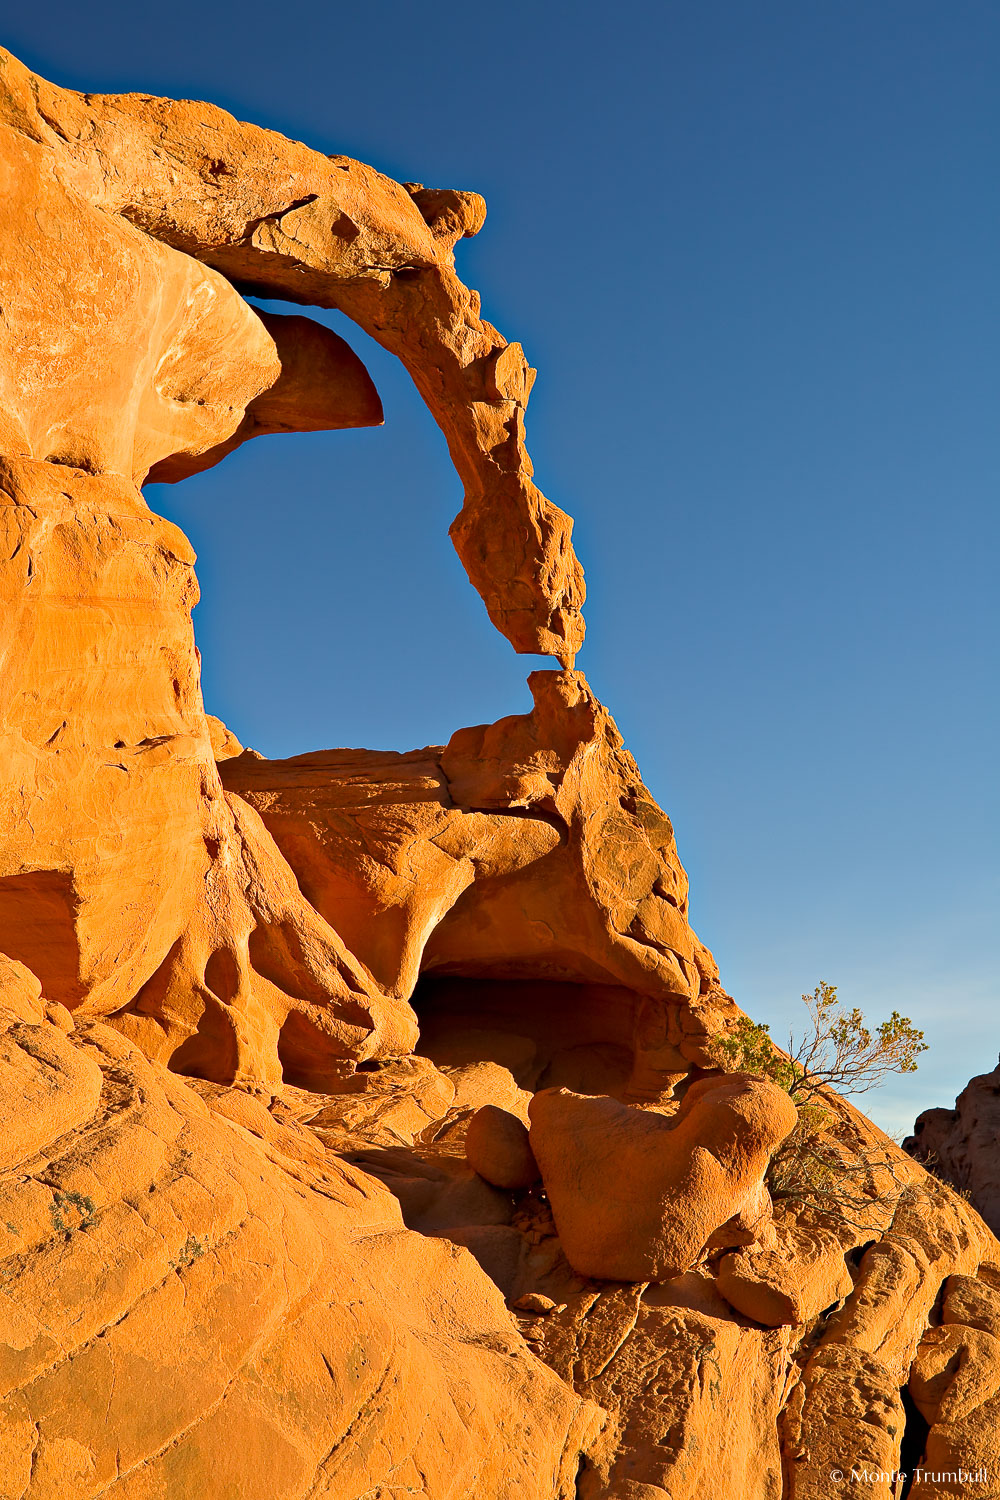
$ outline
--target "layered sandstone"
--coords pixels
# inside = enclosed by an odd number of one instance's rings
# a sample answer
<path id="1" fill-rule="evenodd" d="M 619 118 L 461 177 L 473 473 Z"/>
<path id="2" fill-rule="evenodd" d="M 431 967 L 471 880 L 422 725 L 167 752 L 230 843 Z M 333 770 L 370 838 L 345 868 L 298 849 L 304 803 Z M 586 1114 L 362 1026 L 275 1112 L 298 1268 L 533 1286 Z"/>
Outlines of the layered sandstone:
<path id="1" fill-rule="evenodd" d="M 534 375 L 519 344 L 505 342 L 455 273 L 455 243 L 484 224 L 477 194 L 393 182 L 359 162 L 324 155 L 200 104 L 59 90 L 0 53 L 0 598 L 0 1119 L 0 1496 L 8 1500 L 382 1500 L 413 1493 L 435 1500 L 667 1500 L 829 1496 L 832 1470 L 912 1464 L 1000 1470 L 1000 1246 L 974 1210 L 841 1102 L 829 1101 L 838 1150 L 874 1164 L 860 1215 L 771 1194 L 769 1166 L 797 1118 L 787 1097 L 766 1080 L 723 1072 L 716 1043 L 739 1014 L 688 919 L 688 891 L 670 825 L 573 658 L 582 638 L 583 583 L 567 517 L 534 488 L 523 419 Z M 348 344 L 308 318 L 258 313 L 253 294 L 341 310 L 403 361 L 444 432 L 467 495 L 452 538 L 494 622 L 517 649 L 558 659 L 529 679 L 533 708 L 404 754 L 337 749 L 266 761 L 204 712 L 190 615 L 198 593 L 190 544 L 144 502 L 145 479 L 181 481 L 255 436 L 380 423 L 378 392 Z"/>

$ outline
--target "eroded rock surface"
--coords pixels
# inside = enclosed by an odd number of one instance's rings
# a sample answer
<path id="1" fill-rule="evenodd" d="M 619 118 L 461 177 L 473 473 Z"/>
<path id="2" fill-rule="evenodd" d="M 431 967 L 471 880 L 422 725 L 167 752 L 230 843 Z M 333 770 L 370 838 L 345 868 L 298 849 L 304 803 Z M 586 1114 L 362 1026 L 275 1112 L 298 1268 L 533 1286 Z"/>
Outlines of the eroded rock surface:
<path id="1" fill-rule="evenodd" d="M 9 1139 L 0 1182 L 0 1250 L 5 1268 L 0 1345 L 0 1493 L 42 1500 L 170 1496 L 354 1496 L 407 1492 L 463 1496 L 571 1496 L 582 1449 L 591 1444 L 604 1419 L 527 1349 L 499 1293 L 466 1250 L 445 1239 L 407 1232 L 396 1200 L 374 1178 L 347 1165 L 305 1128 L 278 1121 L 249 1095 L 197 1090 L 154 1064 L 107 1026 L 85 1022 L 69 1039 L 52 1025 L 14 1022 L 1 1035 L 5 1086 L 16 1085 L 32 1108 L 30 1138 Z"/>
<path id="2" fill-rule="evenodd" d="M 56 89 L 0 52 L 0 1334 L 1 1500 L 550 1500 L 827 1500 L 835 1468 L 1000 1468 L 1000 1246 L 974 1209 L 841 1102 L 828 1100 L 839 1150 L 867 1163 L 862 1214 L 779 1193 L 769 1169 L 796 1119 L 788 1097 L 765 1080 L 723 1072 L 716 1042 L 740 1014 L 688 920 L 687 884 L 670 825 L 573 659 L 582 638 L 583 583 L 567 517 L 534 488 L 522 422 L 535 371 L 487 321 L 455 271 L 455 244 L 484 225 L 478 194 L 394 182 L 345 156 L 328 157 L 203 104 Z M 559 659 L 529 679 L 534 707 L 405 755 L 338 749 L 267 762 L 204 710 L 190 615 L 198 593 L 190 544 L 142 499 L 144 479 L 182 481 L 254 436 L 379 424 L 382 409 L 367 371 L 343 339 L 306 317 L 263 315 L 245 297 L 254 294 L 341 310 L 403 361 L 446 436 L 467 497 L 451 534 L 492 619 L 517 649 Z M 922 1500 L 959 1491 L 920 1482 Z"/>
<path id="3" fill-rule="evenodd" d="M 146 457 L 207 450 L 233 434 L 249 401 L 281 375 L 273 341 L 257 316 L 232 288 L 343 311 L 405 363 L 443 432 L 466 491 L 465 507 L 451 530 L 462 561 L 497 625 L 521 651 L 572 658 L 582 640 L 583 575 L 570 544 L 572 521 L 533 486 L 522 418 L 534 376 L 521 350 L 480 317 L 479 299 L 454 274 L 454 241 L 480 228 L 486 209 L 476 194 L 410 191 L 360 162 L 321 153 L 234 118 L 212 105 L 129 95 L 83 95 L 49 85 L 4 52 L 0 100 L 9 211 L 22 214 L 43 208 L 52 304 L 11 320 L 11 354 L 24 371 L 4 405 L 12 441 L 34 456 L 50 457 L 55 433 L 63 461 L 147 471 Z M 53 361 L 46 330 L 63 320 L 101 330 L 107 346 L 104 366 L 138 400 L 167 401 L 171 419 L 154 450 L 144 425 L 138 461 L 129 425 L 87 372 L 100 352 Z M 184 324 L 154 335 L 173 339 L 167 365 L 138 320 L 160 306 Z M 240 374 L 212 361 L 212 393 L 202 390 L 210 362 L 196 357 L 210 339 L 214 350 L 229 330 Z M 18 285 L 39 283 L 39 266 L 18 277 L 18 256 L 5 251 L 12 308 L 19 311 Z M 10 246 L 37 243 L 37 228 L 12 220 Z M 80 222 L 78 244 L 67 243 L 58 226 Z M 172 275 L 186 280 L 161 298 L 160 285 Z M 146 398 L 142 380 L 156 368 L 155 391 Z M 77 384 L 65 389 L 59 372 L 70 369 Z M 201 381 L 191 412 L 190 380 Z M 24 357 L 40 350 L 38 371 Z M 73 441 L 60 436 L 68 422 Z"/>
<path id="4" fill-rule="evenodd" d="M 742 1232 L 728 1241 L 722 1226 L 745 1215 L 748 1206 L 756 1219 L 766 1170 L 774 1151 L 795 1126 L 796 1110 L 786 1093 L 766 1081 L 739 1075 L 722 1075 L 691 1084 L 673 1117 L 653 1109 L 641 1111 L 610 1098 L 583 1096 L 561 1088 L 538 1092 L 530 1107 L 530 1143 L 541 1172 L 563 1248 L 571 1265 L 581 1274 L 602 1279 L 657 1282 L 674 1280 L 704 1261 L 709 1251 L 743 1244 Z"/>

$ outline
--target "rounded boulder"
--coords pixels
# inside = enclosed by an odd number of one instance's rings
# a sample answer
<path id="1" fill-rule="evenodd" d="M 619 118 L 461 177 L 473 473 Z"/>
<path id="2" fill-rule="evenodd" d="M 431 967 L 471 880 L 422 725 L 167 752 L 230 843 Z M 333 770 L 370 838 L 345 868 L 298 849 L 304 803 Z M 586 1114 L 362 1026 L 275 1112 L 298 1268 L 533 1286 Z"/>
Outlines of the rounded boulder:
<path id="1" fill-rule="evenodd" d="M 494 1186 L 509 1190 L 531 1187 L 541 1175 L 529 1141 L 528 1131 L 522 1121 L 508 1111 L 493 1105 L 484 1105 L 472 1116 L 467 1131 L 465 1145 L 466 1157 L 473 1170 Z"/>

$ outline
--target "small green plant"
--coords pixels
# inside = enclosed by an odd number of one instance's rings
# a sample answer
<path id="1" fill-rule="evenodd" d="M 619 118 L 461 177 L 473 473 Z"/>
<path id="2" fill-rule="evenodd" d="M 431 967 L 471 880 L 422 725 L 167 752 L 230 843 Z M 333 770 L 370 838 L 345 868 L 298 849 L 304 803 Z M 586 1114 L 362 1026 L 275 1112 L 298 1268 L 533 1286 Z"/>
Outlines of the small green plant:
<path id="1" fill-rule="evenodd" d="M 95 1216 L 95 1206 L 92 1198 L 75 1191 L 56 1191 L 49 1207 L 50 1217 L 54 1228 L 68 1237 L 74 1230 L 89 1230 L 96 1221 Z"/>
<path id="2" fill-rule="evenodd" d="M 843 1011 L 834 986 L 822 981 L 811 995 L 803 995 L 811 1025 L 801 1038 L 790 1037 L 787 1054 L 778 1049 L 766 1024 L 755 1023 L 745 1017 L 717 1044 L 717 1057 L 728 1070 L 762 1075 L 786 1091 L 797 1107 L 797 1125 L 771 1161 L 766 1181 L 773 1200 L 795 1210 L 808 1208 L 854 1229 L 868 1227 L 883 1209 L 891 1208 L 910 1185 L 897 1175 L 898 1167 L 883 1147 L 866 1145 L 846 1117 L 831 1107 L 831 1093 L 861 1094 L 879 1085 L 889 1074 L 915 1072 L 918 1058 L 927 1049 L 921 1031 L 897 1011 L 872 1030 L 859 1009 Z"/>
<path id="3" fill-rule="evenodd" d="M 197 1237 L 189 1235 L 180 1249 L 176 1258 L 169 1261 L 170 1270 L 177 1272 L 190 1266 L 199 1258 L 205 1254 L 205 1247 Z"/>

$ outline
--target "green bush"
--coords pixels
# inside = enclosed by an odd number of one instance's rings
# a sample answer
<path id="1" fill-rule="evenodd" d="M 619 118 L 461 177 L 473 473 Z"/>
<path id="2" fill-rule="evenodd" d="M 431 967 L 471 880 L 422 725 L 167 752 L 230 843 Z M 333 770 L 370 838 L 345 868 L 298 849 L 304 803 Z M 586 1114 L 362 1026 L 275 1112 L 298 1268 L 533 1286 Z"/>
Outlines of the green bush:
<path id="1" fill-rule="evenodd" d="M 776 1204 L 785 1203 L 794 1213 L 807 1209 L 852 1230 L 866 1229 L 897 1202 L 908 1183 L 897 1175 L 898 1165 L 884 1148 L 864 1145 L 853 1127 L 828 1106 L 830 1090 L 848 1095 L 867 1092 L 893 1073 L 915 1072 L 918 1058 L 927 1049 L 922 1032 L 896 1010 L 872 1031 L 859 1009 L 842 1010 L 835 986 L 822 981 L 811 995 L 802 995 L 809 1014 L 809 1028 L 800 1038 L 790 1037 L 787 1054 L 775 1045 L 768 1026 L 743 1017 L 716 1045 L 717 1059 L 727 1070 L 761 1075 L 785 1090 L 796 1104 L 798 1117 L 794 1130 L 772 1158 L 766 1183 Z"/>
<path id="2" fill-rule="evenodd" d="M 736 1026 L 717 1044 L 718 1055 L 729 1071 L 759 1073 L 781 1086 L 797 1104 L 808 1103 L 829 1087 L 848 1095 L 862 1093 L 881 1084 L 890 1073 L 914 1073 L 919 1055 L 928 1049 L 922 1032 L 896 1010 L 872 1032 L 859 1009 L 843 1012 L 835 986 L 821 981 L 812 994 L 801 997 L 809 1012 L 810 1028 L 799 1040 L 790 1035 L 788 1053 L 782 1053 L 771 1038 L 769 1026 L 742 1016 Z"/>

